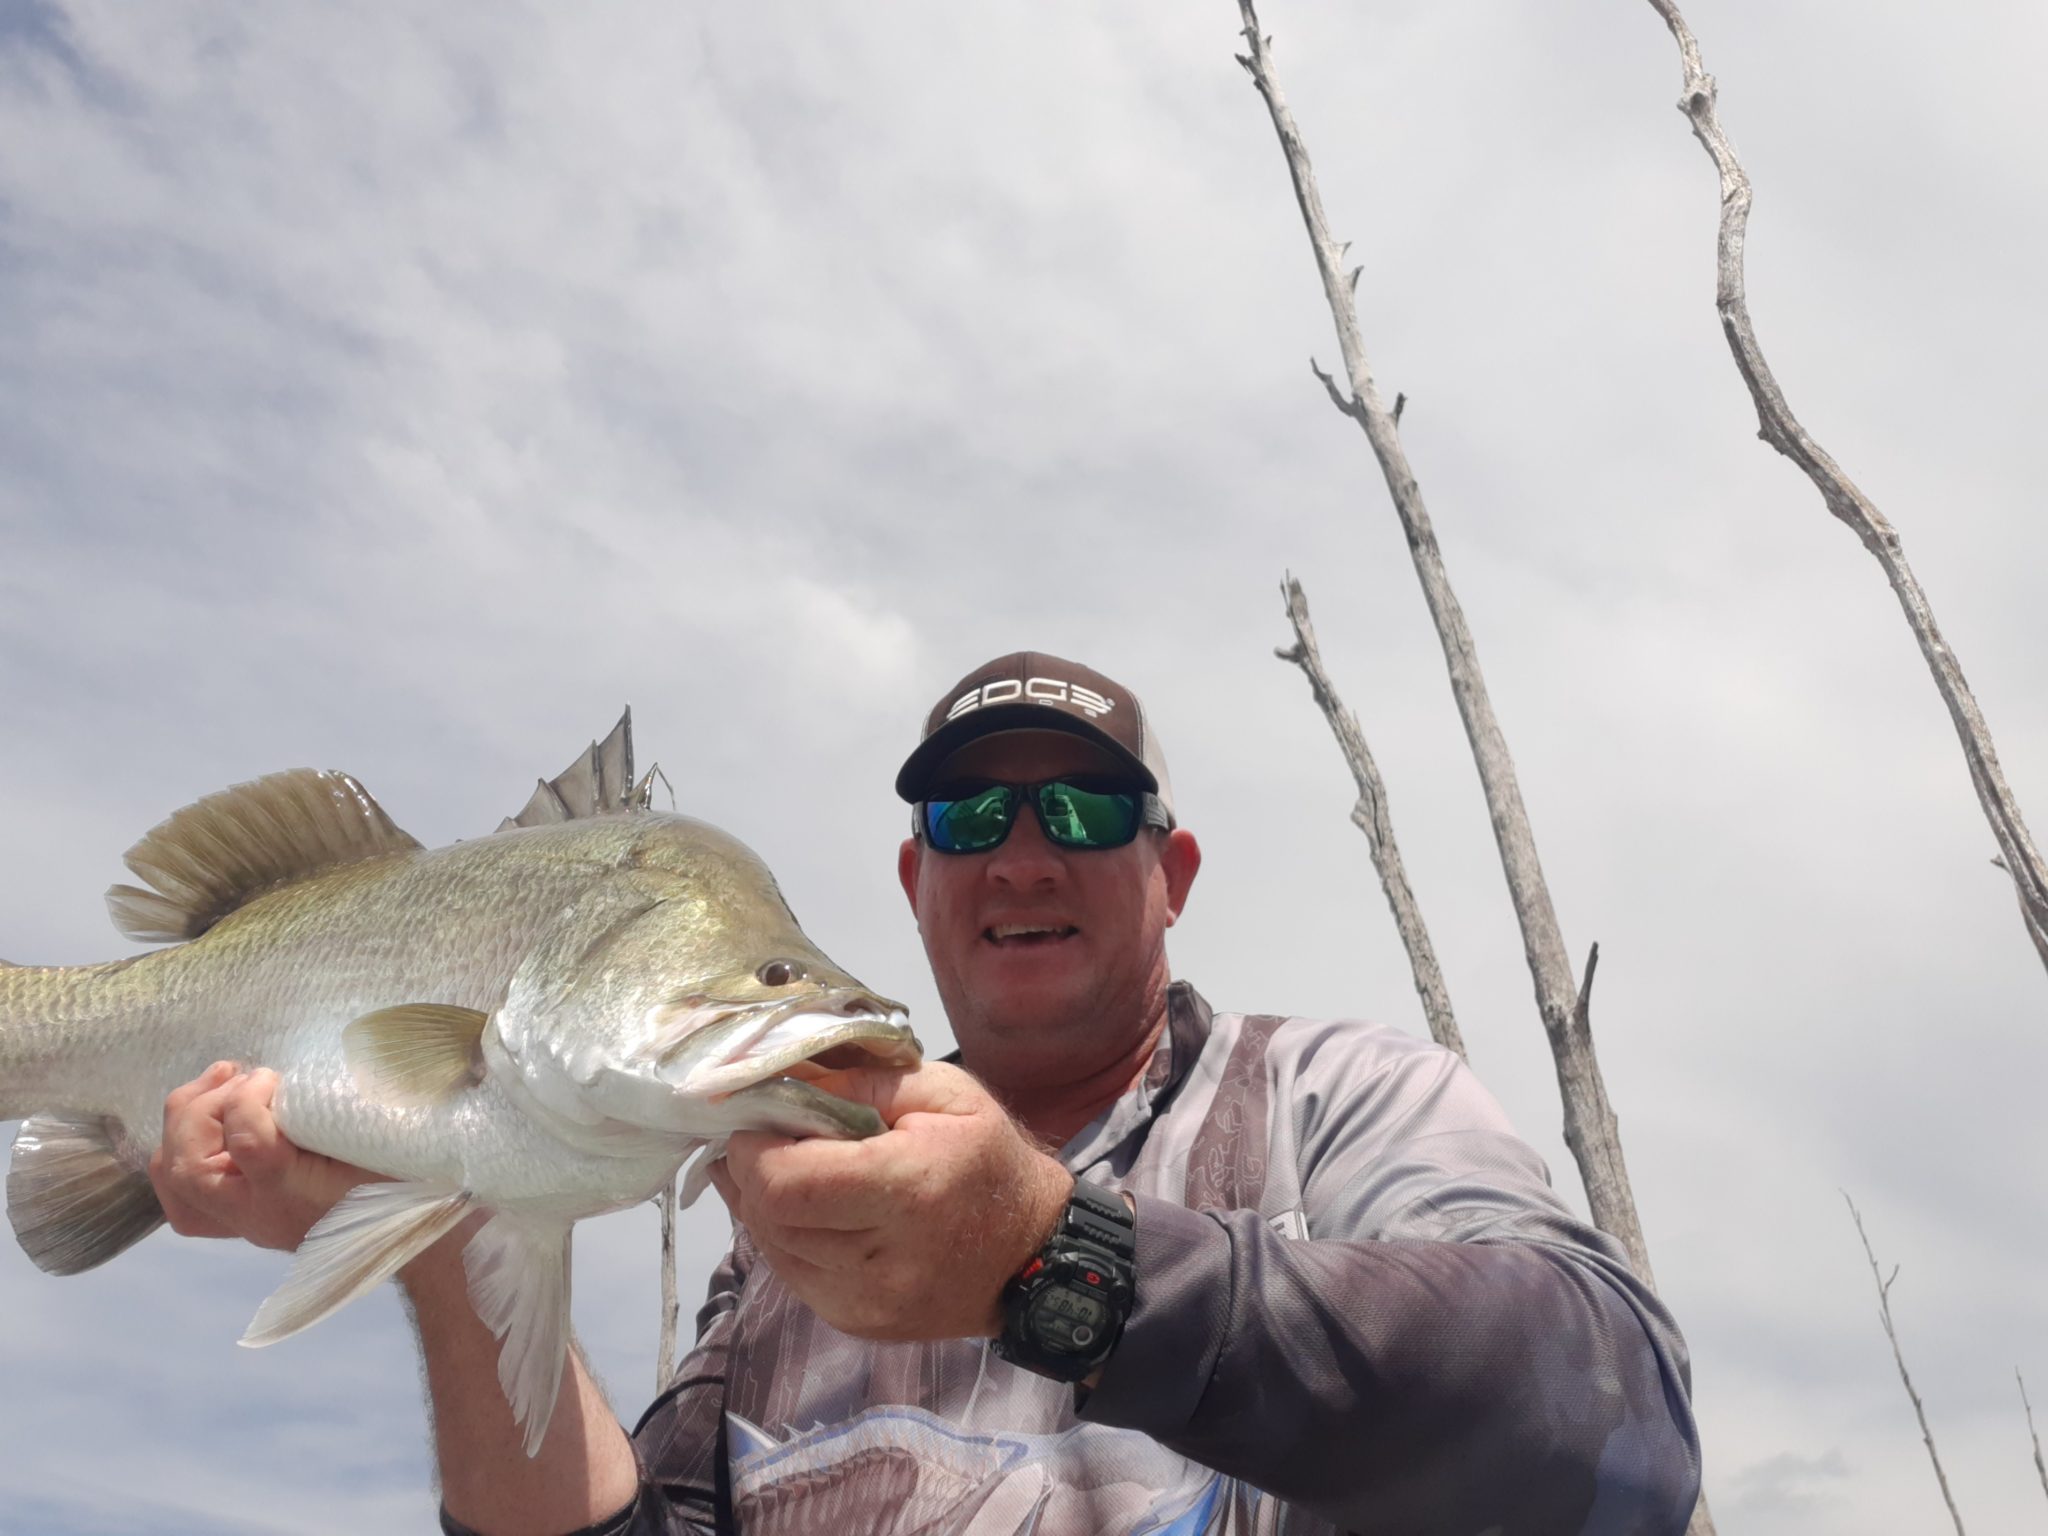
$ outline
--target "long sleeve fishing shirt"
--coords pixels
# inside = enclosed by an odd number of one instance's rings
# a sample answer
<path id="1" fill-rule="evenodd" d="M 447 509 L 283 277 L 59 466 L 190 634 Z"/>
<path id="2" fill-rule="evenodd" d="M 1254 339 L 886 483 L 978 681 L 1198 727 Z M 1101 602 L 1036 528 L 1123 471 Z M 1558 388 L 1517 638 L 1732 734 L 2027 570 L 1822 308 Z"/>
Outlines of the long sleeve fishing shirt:
<path id="1" fill-rule="evenodd" d="M 1094 1392 L 1054 1383 L 1006 1364 L 981 1340 L 877 1344 L 834 1331 L 783 1286 L 739 1229 L 698 1316 L 698 1344 L 632 1435 L 643 1478 L 635 1502 L 588 1536 L 671 1536 L 712 1531 L 719 1444 L 726 1448 L 730 1507 L 747 1536 L 954 1536 L 1401 1533 L 1405 1536 L 1676 1536 L 1696 1501 L 1699 1466 L 1684 1345 L 1669 1313 L 1627 1267 L 1617 1244 L 1570 1213 L 1490 1095 L 1455 1054 L 1387 1027 L 1262 1015 L 1215 1014 L 1187 985 L 1171 991 L 1168 1028 L 1144 1078 L 1059 1153 L 1073 1173 L 1135 1197 L 1137 1304 Z"/>

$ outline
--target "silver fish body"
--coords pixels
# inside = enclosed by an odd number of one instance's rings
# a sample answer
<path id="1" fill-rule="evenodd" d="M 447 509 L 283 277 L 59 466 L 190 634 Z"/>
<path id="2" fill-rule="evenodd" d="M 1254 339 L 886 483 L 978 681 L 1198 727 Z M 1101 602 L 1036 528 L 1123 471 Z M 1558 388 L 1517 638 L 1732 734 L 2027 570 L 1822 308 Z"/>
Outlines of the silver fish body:
<path id="1" fill-rule="evenodd" d="M 500 1376 L 536 1452 L 554 1402 L 566 1345 L 569 1229 L 576 1220 L 652 1197 L 694 1152 L 705 1161 L 735 1128 L 853 1137 L 881 1130 L 875 1113 L 813 1087 L 814 1057 L 907 1067 L 919 1058 L 902 1009 L 843 973 L 805 938 L 765 866 L 732 837 L 692 818 L 636 810 L 508 831 L 430 851 L 413 843 L 345 776 L 297 771 L 209 798 L 158 828 L 129 857 L 151 889 L 115 888 L 109 903 L 132 936 L 185 939 L 174 946 L 110 964 L 69 968 L 0 967 L 0 1118 L 25 1117 L 9 1177 L 9 1215 L 30 1257 L 58 1274 L 91 1267 L 132 1244 L 162 1220 L 145 1173 L 168 1091 L 222 1058 L 279 1072 L 278 1124 L 297 1145 L 371 1169 L 393 1181 L 360 1187 L 308 1236 L 290 1277 L 259 1314 L 244 1342 L 267 1343 L 299 1330 L 369 1289 L 477 1210 L 492 1214 L 465 1250 L 474 1300 L 504 1341 Z"/>

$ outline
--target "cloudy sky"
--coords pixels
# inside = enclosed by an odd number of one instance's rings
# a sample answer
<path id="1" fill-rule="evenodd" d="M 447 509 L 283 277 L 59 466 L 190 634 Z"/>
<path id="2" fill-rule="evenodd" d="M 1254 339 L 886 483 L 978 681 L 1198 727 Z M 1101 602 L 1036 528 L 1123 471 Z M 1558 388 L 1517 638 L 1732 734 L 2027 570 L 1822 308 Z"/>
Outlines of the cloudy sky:
<path id="1" fill-rule="evenodd" d="M 99 902 L 125 847 L 166 812 L 231 782 L 302 763 L 351 770 L 429 844 L 484 832 L 630 702 L 682 805 L 757 846 L 821 946 L 945 1034 L 891 865 L 903 817 L 887 786 L 925 705 L 979 659 L 1026 644 L 1089 660 L 1147 695 L 1207 862 L 1173 959 L 1220 1006 L 1422 1021 L 1350 807 L 1350 780 L 1299 675 L 1275 661 L 1285 569 L 1306 579 L 1328 661 L 1371 738 L 1476 1068 L 1582 1204 L 1481 798 L 1404 546 L 1364 443 L 1308 373 L 1336 349 L 1270 125 L 1236 64 L 1230 3 L 993 3 L 238 8 L 0 3 L 0 956 L 67 964 L 123 953 Z M 2048 1403 L 2048 998 L 1941 707 L 1879 570 L 1756 429 L 1711 310 L 1715 181 L 1679 114 L 1677 53 L 1647 1 L 1271 0 L 1265 17 L 1335 225 L 1364 266 L 1360 309 L 1512 743 L 1568 942 L 1603 946 L 1594 1022 L 1660 1281 L 1692 1344 L 1710 1495 L 1727 1536 L 1931 1530 L 1944 1518 L 1839 1191 L 1854 1193 L 1897 1280 L 1894 1310 L 1966 1520 L 1991 1531 L 2042 1519 L 2013 1369 Z M 1993 726 L 2014 788 L 2048 834 L 2038 423 L 2048 406 L 2048 179 L 2036 97 L 2048 16 L 2001 0 L 1696 0 L 1691 13 L 1758 192 L 1748 270 L 1759 332 L 1803 420 L 1893 517 Z M 102 1272 L 58 1282 L 0 1251 L 0 1530 L 79 1533 L 410 1529 L 431 1508 L 411 1344 L 389 1294 L 261 1354 L 232 1343 L 284 1267 L 279 1257 L 161 1235 Z M 629 1420 L 652 1390 L 656 1268 L 651 1211 L 582 1229 L 577 1324 Z M 692 1216 L 686 1292 L 696 1294 L 724 1236 L 716 1205 Z"/>

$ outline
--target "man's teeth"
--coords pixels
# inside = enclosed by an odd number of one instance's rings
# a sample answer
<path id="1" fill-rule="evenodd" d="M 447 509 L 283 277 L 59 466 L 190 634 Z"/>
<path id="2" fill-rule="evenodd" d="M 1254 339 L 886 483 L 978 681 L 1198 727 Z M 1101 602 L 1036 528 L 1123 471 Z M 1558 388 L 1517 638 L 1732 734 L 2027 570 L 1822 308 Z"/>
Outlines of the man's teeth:
<path id="1" fill-rule="evenodd" d="M 989 936 L 996 941 L 1019 937 L 1040 936 L 1064 936 L 1078 931 L 1071 926 L 1043 924 L 1000 924 L 988 930 Z"/>

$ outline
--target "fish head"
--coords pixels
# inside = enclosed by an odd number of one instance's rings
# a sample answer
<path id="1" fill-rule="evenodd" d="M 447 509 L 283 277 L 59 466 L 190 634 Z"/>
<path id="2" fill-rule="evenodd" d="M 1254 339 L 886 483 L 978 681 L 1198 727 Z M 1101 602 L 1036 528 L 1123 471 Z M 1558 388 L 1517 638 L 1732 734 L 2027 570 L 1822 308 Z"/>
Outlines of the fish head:
<path id="1" fill-rule="evenodd" d="M 785 1111 L 750 1120 L 747 1104 L 788 1104 L 793 1094 L 734 1097 L 788 1079 L 806 1085 L 844 1067 L 914 1068 L 923 1056 L 902 1004 L 880 995 L 833 963 L 803 933 L 764 864 L 730 836 L 684 817 L 651 817 L 660 834 L 584 904 L 591 913 L 568 920 L 563 941 L 537 951 L 523 992 L 518 977 L 500 1017 L 500 1045 L 527 1085 L 547 1105 L 587 1124 L 596 1119 L 692 1138 L 790 1119 Z M 811 1109 L 804 1126 L 821 1134 L 868 1135 L 880 1127 L 872 1109 L 817 1093 L 795 1093 Z"/>

